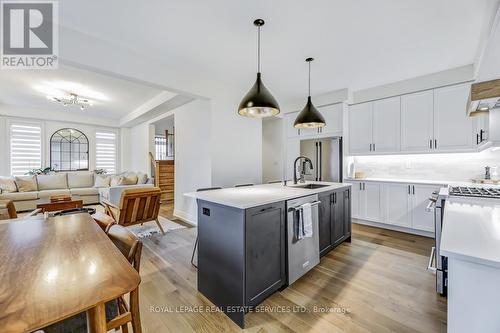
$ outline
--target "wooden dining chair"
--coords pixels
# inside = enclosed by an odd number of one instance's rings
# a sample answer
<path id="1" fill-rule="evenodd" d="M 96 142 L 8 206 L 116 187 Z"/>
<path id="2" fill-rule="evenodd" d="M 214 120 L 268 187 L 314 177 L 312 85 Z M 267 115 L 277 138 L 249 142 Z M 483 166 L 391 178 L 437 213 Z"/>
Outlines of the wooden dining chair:
<path id="1" fill-rule="evenodd" d="M 102 201 L 105 207 L 106 214 L 113 218 L 116 223 L 123 226 L 127 226 L 146 223 L 145 222 L 155 221 L 162 234 L 165 234 L 158 218 L 160 206 L 160 199 L 161 193 L 160 188 L 156 187 L 150 188 L 133 188 L 124 190 L 122 193 L 119 205 L 119 207 L 106 200 Z"/>
<path id="2" fill-rule="evenodd" d="M 134 333 L 141 333 L 142 331 L 140 316 L 139 299 L 139 287 L 130 292 L 128 304 L 123 295 L 117 299 L 118 311 L 118 316 L 107 322 L 107 331 L 119 328 L 121 329 L 123 333 L 128 333 L 128 324 L 130 321 Z M 139 274 L 142 249 L 143 244 L 135 235 L 124 227 L 116 224 L 115 225 L 111 225 L 107 233 L 110 239 L 130 263 Z"/>
<path id="3" fill-rule="evenodd" d="M 197 249 L 198 241 L 198 235 L 197 235 L 194 248 L 193 249 L 191 260 L 191 264 L 196 268 L 198 268 L 196 264 L 194 262 L 194 257 Z M 208 188 L 201 188 L 197 189 L 197 192 L 200 192 L 213 190 L 222 189 L 222 187 L 212 187 Z"/>

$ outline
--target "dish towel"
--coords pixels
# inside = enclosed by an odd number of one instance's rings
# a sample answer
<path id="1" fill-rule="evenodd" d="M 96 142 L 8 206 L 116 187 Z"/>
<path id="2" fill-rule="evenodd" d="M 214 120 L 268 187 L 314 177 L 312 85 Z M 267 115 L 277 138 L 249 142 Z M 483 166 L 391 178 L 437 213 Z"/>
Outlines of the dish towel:
<path id="1" fill-rule="evenodd" d="M 311 203 L 306 203 L 302 205 L 302 210 L 303 236 L 306 237 L 311 237 L 313 236 L 313 232 L 312 211 L 312 207 Z"/>

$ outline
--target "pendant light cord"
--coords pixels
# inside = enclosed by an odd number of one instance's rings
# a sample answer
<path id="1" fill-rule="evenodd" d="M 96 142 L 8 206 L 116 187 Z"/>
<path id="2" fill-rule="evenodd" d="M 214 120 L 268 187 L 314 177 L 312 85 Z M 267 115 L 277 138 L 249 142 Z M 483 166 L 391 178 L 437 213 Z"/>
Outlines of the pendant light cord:
<path id="1" fill-rule="evenodd" d="M 308 62 L 309 68 L 308 83 L 308 96 L 312 95 L 310 94 L 311 88 L 311 63 L 310 61 Z"/>
<path id="2" fill-rule="evenodd" d="M 258 49 L 257 47 L 258 53 L 258 73 L 262 72 L 261 71 L 260 54 L 261 45 L 260 39 L 261 41 L 261 26 L 258 26 Z"/>

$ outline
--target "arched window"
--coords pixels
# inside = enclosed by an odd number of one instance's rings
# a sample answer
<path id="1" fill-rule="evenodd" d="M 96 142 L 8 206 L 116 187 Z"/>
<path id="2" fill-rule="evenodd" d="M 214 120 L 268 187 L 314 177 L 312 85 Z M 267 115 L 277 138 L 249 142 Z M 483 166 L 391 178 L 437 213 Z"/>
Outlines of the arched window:
<path id="1" fill-rule="evenodd" d="M 50 164 L 53 169 L 57 171 L 64 171 L 89 170 L 89 145 L 87 137 L 79 130 L 68 128 L 57 130 L 51 137 L 50 142 Z"/>

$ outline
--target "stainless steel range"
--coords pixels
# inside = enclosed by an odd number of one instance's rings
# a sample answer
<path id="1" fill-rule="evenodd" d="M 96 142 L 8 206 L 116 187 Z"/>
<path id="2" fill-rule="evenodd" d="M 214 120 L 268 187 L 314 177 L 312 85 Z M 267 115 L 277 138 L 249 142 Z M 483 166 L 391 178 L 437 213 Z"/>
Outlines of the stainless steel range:
<path id="1" fill-rule="evenodd" d="M 448 266 L 447 257 L 440 255 L 440 243 L 441 239 L 443 218 L 445 209 L 446 199 L 451 196 L 482 198 L 491 198 L 500 199 L 500 187 L 477 187 L 449 186 L 449 187 L 440 189 L 439 193 L 435 192 L 429 199 L 429 203 L 427 207 L 428 212 L 434 210 L 435 228 L 435 246 L 432 248 L 427 270 L 435 272 L 436 276 L 436 291 L 443 296 L 447 296 L 447 280 Z"/>

